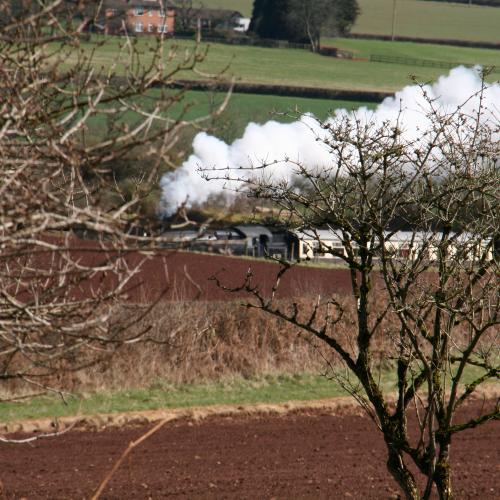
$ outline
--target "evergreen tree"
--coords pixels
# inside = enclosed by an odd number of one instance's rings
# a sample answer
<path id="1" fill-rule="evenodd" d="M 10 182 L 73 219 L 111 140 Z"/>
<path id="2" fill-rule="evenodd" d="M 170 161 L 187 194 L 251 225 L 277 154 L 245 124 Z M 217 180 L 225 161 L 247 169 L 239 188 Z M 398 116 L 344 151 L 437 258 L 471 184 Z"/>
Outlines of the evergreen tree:
<path id="1" fill-rule="evenodd" d="M 255 0 L 254 3 L 250 30 L 256 34 L 261 38 L 266 39 L 278 39 L 289 40 L 292 36 L 288 24 L 289 0 Z"/>
<path id="2" fill-rule="evenodd" d="M 257 27 L 260 23 L 264 10 L 264 4 L 267 2 L 264 0 L 254 0 L 253 5 L 251 20 L 250 26 L 249 27 L 249 31 L 256 32 Z"/>

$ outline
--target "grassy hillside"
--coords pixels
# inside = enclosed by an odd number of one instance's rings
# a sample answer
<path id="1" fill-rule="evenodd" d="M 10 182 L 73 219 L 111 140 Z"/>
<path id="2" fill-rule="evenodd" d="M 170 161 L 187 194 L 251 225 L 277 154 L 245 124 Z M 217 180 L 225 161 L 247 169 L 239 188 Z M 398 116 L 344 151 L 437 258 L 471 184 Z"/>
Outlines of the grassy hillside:
<path id="1" fill-rule="evenodd" d="M 420 59 L 441 61 L 445 61 L 453 63 L 478 64 L 500 67 L 500 50 L 482 49 L 434 44 L 425 44 L 409 42 L 352 39 L 344 38 L 337 39 L 325 39 L 323 43 L 328 44 L 349 50 L 355 53 L 357 58 L 369 58 L 371 54 Z"/>
<path id="2" fill-rule="evenodd" d="M 418 0 L 397 0 L 397 25 L 396 34 L 402 36 L 429 38 L 500 42 L 500 8 L 476 6 L 470 6 L 462 4 L 435 2 L 425 2 Z M 391 35 L 393 0 L 358 0 L 362 12 L 353 30 L 354 33 L 368 33 L 382 35 Z M 250 16 L 253 4 L 252 0 L 204 0 L 204 4 L 209 7 L 218 7 L 238 10 L 246 16 Z"/>
<path id="3" fill-rule="evenodd" d="M 500 42 L 500 8 L 477 6 L 471 6 L 462 4 L 435 2 L 425 2 L 417 0 L 397 0 L 397 14 L 396 35 L 413 37 L 481 41 Z M 353 30 L 354 33 L 368 33 L 384 35 L 391 35 L 393 0 L 358 0 L 362 11 Z"/>
<path id="4" fill-rule="evenodd" d="M 354 101 L 334 101 L 323 99 L 311 99 L 281 96 L 242 94 L 234 94 L 231 99 L 225 111 L 218 120 L 220 127 L 228 126 L 235 137 L 239 137 L 242 133 L 245 126 L 250 122 L 263 123 L 269 120 L 275 120 L 281 122 L 289 122 L 295 120 L 298 113 L 311 113 L 324 120 L 334 110 L 343 108 L 348 109 L 355 109 L 368 104 Z M 186 117 L 192 119 L 207 113 L 212 108 L 223 100 L 225 93 L 187 92 L 186 101 L 191 108 Z M 375 104 L 367 106 L 373 108 Z"/>
<path id="5" fill-rule="evenodd" d="M 270 120 L 282 122 L 289 122 L 297 119 L 298 113 L 311 113 L 320 119 L 324 119 L 337 109 L 355 109 L 368 104 L 354 101 L 333 101 L 321 99 L 309 99 L 293 97 L 244 94 L 234 94 L 231 98 L 227 107 L 220 117 L 208 121 L 204 124 L 213 134 L 227 142 L 232 142 L 237 138 L 241 137 L 249 122 L 264 123 Z M 223 102 L 226 94 L 220 93 L 191 91 L 186 93 L 182 102 L 171 108 L 168 114 L 173 119 L 183 117 L 188 120 L 199 118 L 207 115 Z M 106 126 L 106 118 L 102 114 L 89 120 L 90 133 L 99 139 L 102 135 Z M 143 97 L 139 103 L 141 107 L 153 109 L 160 91 L 151 91 L 147 97 Z M 138 117 L 131 112 L 124 116 L 132 124 Z M 188 135 L 186 147 L 190 146 L 191 139 Z M 374 104 L 367 106 L 373 108 Z M 187 111 L 183 114 L 186 107 Z"/>
<path id="6" fill-rule="evenodd" d="M 201 70 L 211 73 L 221 72 L 229 66 L 225 74 L 235 77 L 238 81 L 269 84 L 282 84 L 340 89 L 390 91 L 398 90 L 410 82 L 409 75 L 413 74 L 421 81 L 431 81 L 447 71 L 442 69 L 369 62 L 365 60 L 350 60 L 336 59 L 318 55 L 304 50 L 282 49 L 211 44 L 206 60 L 199 66 Z M 500 51 L 481 49 L 465 49 L 443 46 L 430 46 L 423 44 L 398 43 L 342 39 L 332 41 L 336 44 L 357 51 L 362 58 L 371 53 L 385 53 L 426 59 L 432 57 L 445 61 L 454 61 L 475 64 L 495 65 L 500 68 Z M 117 46 L 121 39 L 110 37 L 104 46 L 98 49 L 94 61 L 96 65 L 107 67 L 117 61 Z M 179 43 L 178 59 L 184 57 L 185 50 L 193 47 L 192 42 L 183 41 Z M 144 52 L 145 62 L 149 55 L 147 38 L 137 40 Z M 186 73 L 178 76 L 193 79 L 193 73 Z M 76 56 L 72 53 L 68 53 L 68 61 Z M 93 44 L 84 44 L 89 51 Z"/>

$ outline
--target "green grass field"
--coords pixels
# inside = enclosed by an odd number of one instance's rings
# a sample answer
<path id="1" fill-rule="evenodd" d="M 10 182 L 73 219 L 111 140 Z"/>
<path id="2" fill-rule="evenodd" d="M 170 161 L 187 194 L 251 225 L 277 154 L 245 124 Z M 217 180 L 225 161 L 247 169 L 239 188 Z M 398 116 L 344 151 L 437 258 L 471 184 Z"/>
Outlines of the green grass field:
<path id="1" fill-rule="evenodd" d="M 294 97 L 246 94 L 233 94 L 224 112 L 214 120 L 209 120 L 203 124 L 213 134 L 227 142 L 231 142 L 242 135 L 246 126 L 251 122 L 262 123 L 272 120 L 286 123 L 297 119 L 299 114 L 306 113 L 311 113 L 320 119 L 324 119 L 337 109 L 356 109 L 362 106 L 372 108 L 376 105 L 353 101 L 334 101 L 323 99 L 311 99 Z M 223 102 L 225 94 L 212 92 L 188 91 L 181 102 L 171 107 L 168 111 L 167 115 L 174 120 L 182 117 L 187 120 L 191 120 L 206 116 Z M 106 115 L 98 115 L 89 120 L 89 129 L 91 134 L 98 138 L 103 135 L 106 125 Z M 135 100 L 136 104 L 140 104 L 143 108 L 152 109 L 159 95 L 159 91 L 153 90 L 145 97 Z M 123 116 L 130 123 L 134 123 L 135 118 L 140 119 L 132 111 Z"/>
<path id="2" fill-rule="evenodd" d="M 214 73 L 220 72 L 229 67 L 224 73 L 228 76 L 234 76 L 238 81 L 268 84 L 280 84 L 337 89 L 396 91 L 409 83 L 411 73 L 420 81 L 425 82 L 434 80 L 447 71 L 439 68 L 418 67 L 395 64 L 378 63 L 361 60 L 336 59 L 319 55 L 303 50 L 232 46 L 220 44 L 209 44 L 209 51 L 205 61 L 200 64 L 199 69 L 205 72 Z M 434 58 L 443 61 L 490 65 L 500 67 L 500 50 L 471 49 L 434 45 L 342 39 L 337 39 L 330 42 L 353 51 L 357 51 L 360 57 L 366 57 L 371 53 L 401 55 L 424 59 Z M 117 46 L 121 39 L 111 37 L 95 54 L 94 65 L 106 68 L 117 62 Z M 181 40 L 178 44 L 178 58 L 170 63 L 173 68 L 188 49 L 193 47 L 193 43 Z M 147 38 L 138 40 L 139 47 L 144 51 L 144 62 L 148 61 L 149 55 Z M 193 73 L 185 72 L 177 76 L 185 78 L 194 78 Z M 92 42 L 81 45 L 89 51 L 92 46 Z M 69 53 L 66 63 L 75 55 Z M 123 70 L 118 64 L 117 70 L 120 74 Z"/>
<path id="3" fill-rule="evenodd" d="M 414 37 L 496 42 L 500 44 L 500 8 L 464 5 L 455 3 L 425 2 L 418 0 L 397 0 L 397 14 L 396 35 Z M 393 0 L 358 0 L 361 9 L 361 13 L 353 29 L 353 33 L 364 33 L 382 35 L 391 35 Z M 205 0 L 203 4 L 209 7 L 218 7 L 238 10 L 246 16 L 251 16 L 253 0 Z"/>
<path id="4" fill-rule="evenodd" d="M 376 105 L 353 101 L 344 101 L 268 95 L 242 94 L 234 94 L 231 98 L 227 107 L 221 118 L 223 121 L 228 119 L 233 127 L 239 122 L 247 123 L 251 121 L 259 123 L 263 123 L 271 119 L 283 122 L 289 122 L 296 119 L 298 113 L 311 113 L 321 119 L 326 118 L 334 110 L 343 108 L 350 109 L 355 109 L 362 106 L 374 107 Z M 190 109 L 186 115 L 186 119 L 194 119 L 206 114 L 223 101 L 226 94 L 196 91 L 186 92 L 185 104 L 189 105 Z M 173 110 L 174 114 L 180 110 Z"/>
<path id="5" fill-rule="evenodd" d="M 500 8 L 479 6 L 472 6 L 454 3 L 434 2 L 415 0 L 397 0 L 397 12 L 396 35 L 423 38 L 450 39 L 493 42 L 500 43 Z M 361 12 L 352 33 L 367 33 L 381 35 L 390 35 L 392 24 L 393 0 L 359 0 Z"/>
<path id="6" fill-rule="evenodd" d="M 264 123 L 270 120 L 275 120 L 281 122 L 290 122 L 298 118 L 298 114 L 305 113 L 311 113 L 320 119 L 324 119 L 337 109 L 356 109 L 362 106 L 372 108 L 376 105 L 352 101 L 334 101 L 322 99 L 310 99 L 293 97 L 245 94 L 234 94 L 231 99 L 224 113 L 213 122 L 208 124 L 213 128 L 213 134 L 227 142 L 231 142 L 237 138 L 241 137 L 249 122 Z M 209 112 L 213 105 L 222 102 L 224 94 L 209 94 L 202 92 L 189 92 L 186 96 L 186 102 L 190 104 L 190 111 L 186 114 L 186 119 L 192 119 Z"/>
<path id="7" fill-rule="evenodd" d="M 382 55 L 451 62 L 455 63 L 478 64 L 495 66 L 500 66 L 500 50 L 482 49 L 434 44 L 425 44 L 410 42 L 353 39 L 343 38 L 325 39 L 326 43 L 354 52 L 358 58 L 369 58 L 371 54 Z"/>

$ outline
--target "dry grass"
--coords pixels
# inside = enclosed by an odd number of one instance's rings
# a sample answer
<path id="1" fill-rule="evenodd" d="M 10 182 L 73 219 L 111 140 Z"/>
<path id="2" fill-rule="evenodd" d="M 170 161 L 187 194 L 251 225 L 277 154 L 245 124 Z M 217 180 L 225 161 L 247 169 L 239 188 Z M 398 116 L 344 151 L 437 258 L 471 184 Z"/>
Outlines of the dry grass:
<path id="1" fill-rule="evenodd" d="M 134 345 L 121 349 L 106 363 L 88 370 L 67 376 L 62 381 L 68 390 L 108 390 L 149 386 L 159 382 L 175 385 L 246 378 L 250 379 L 269 375 L 307 373 L 317 373 L 326 365 L 323 357 L 331 354 L 322 346 L 315 346 L 306 340 L 297 328 L 292 327 L 279 320 L 256 310 L 246 308 L 235 302 L 178 302 L 160 304 L 155 313 L 155 324 L 151 335 L 159 342 Z"/>
<path id="2" fill-rule="evenodd" d="M 182 301 L 161 303 L 154 312 L 154 324 L 151 335 L 158 343 L 137 344 L 121 349 L 106 363 L 83 372 L 78 372 L 59 381 L 72 391 L 109 390 L 150 387 L 161 381 L 162 385 L 178 386 L 184 384 L 229 381 L 240 379 L 257 379 L 269 376 L 326 373 L 340 365 L 336 354 L 325 344 L 285 321 L 255 309 L 245 307 L 238 301 L 215 302 Z M 373 362 L 382 370 L 388 368 L 397 354 L 395 338 L 400 325 L 394 316 L 388 315 L 380 325 L 379 333 L 372 340 Z M 336 296 L 344 309 L 342 320 L 330 332 L 351 354 L 356 352 L 357 315 L 354 301 L 351 297 Z M 297 300 L 300 310 L 299 319 L 307 321 L 318 298 L 299 294 L 301 298 Z M 373 311 L 381 311 L 386 302 L 379 296 L 373 307 Z M 321 309 L 314 324 L 321 324 L 327 307 Z M 279 304 L 285 311 L 291 308 L 292 300 L 283 301 Z"/>
<path id="3" fill-rule="evenodd" d="M 154 387 L 159 383 L 163 387 L 214 382 L 229 382 L 242 379 L 257 380 L 269 376 L 315 374 L 339 367 L 339 362 L 329 347 L 313 339 L 298 328 L 259 310 L 244 307 L 237 301 L 216 302 L 180 301 L 159 303 L 151 318 L 136 326 L 138 332 L 153 321 L 149 335 L 155 341 L 124 346 L 102 363 L 82 371 L 65 373 L 52 381 L 52 385 L 73 392 L 110 391 Z M 388 314 L 381 323 L 372 341 L 372 361 L 381 374 L 391 372 L 398 354 L 398 342 L 399 322 L 393 314 Z M 343 318 L 330 333 L 351 353 L 356 354 L 357 315 L 354 299 L 344 296 L 337 296 L 344 310 Z M 305 320 L 319 298 L 303 297 L 297 301 L 301 309 L 299 319 Z M 372 305 L 372 313 L 381 312 L 387 305 L 382 293 L 377 295 Z M 12 382 L 9 387 L 3 386 L 3 392 L 19 394 L 23 387 Z M 466 331 L 457 333 L 456 342 L 468 341 Z M 285 310 L 291 307 L 291 302 L 282 301 L 281 307 Z M 319 324 L 323 319 L 324 308 L 315 321 Z"/>

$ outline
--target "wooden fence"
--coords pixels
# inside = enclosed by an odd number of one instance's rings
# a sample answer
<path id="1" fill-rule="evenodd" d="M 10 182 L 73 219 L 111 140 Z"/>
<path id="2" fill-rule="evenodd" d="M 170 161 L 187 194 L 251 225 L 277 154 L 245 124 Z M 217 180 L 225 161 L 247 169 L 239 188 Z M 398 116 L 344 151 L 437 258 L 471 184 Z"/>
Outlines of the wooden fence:
<path id="1" fill-rule="evenodd" d="M 474 66 L 469 63 L 465 63 L 444 61 L 412 58 L 397 56 L 382 55 L 372 54 L 369 61 L 374 62 L 396 64 L 411 66 L 429 67 L 451 69 L 461 65 L 468 67 Z M 489 69 L 493 73 L 500 73 L 500 67 L 493 67 Z"/>

